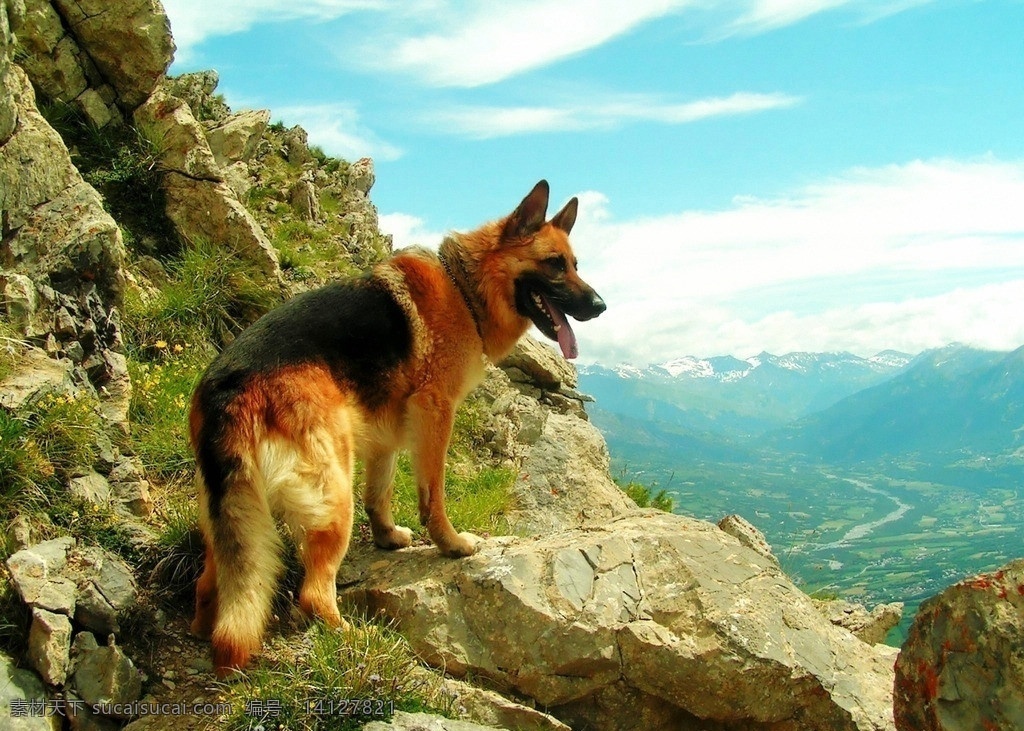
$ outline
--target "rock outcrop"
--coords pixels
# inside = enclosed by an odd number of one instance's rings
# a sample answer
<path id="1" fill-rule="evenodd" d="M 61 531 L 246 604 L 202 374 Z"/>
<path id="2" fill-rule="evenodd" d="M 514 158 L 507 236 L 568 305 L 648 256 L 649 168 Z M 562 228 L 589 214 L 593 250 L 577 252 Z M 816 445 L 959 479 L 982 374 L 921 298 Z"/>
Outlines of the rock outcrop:
<path id="1" fill-rule="evenodd" d="M 893 729 L 890 700 L 892 658 L 829 623 L 772 562 L 708 523 L 654 511 L 638 511 L 595 526 L 526 540 L 493 539 L 476 556 L 457 562 L 442 560 L 433 548 L 372 555 L 357 564 L 342 597 L 352 605 L 393 618 L 421 657 L 457 676 L 469 673 L 509 693 L 529 697 L 571 726 L 600 729 L 703 728 L 872 729 Z"/>
<path id="2" fill-rule="evenodd" d="M 1024 560 L 1017 560 L 995 572 L 974 577 L 955 584 L 921 605 L 897 660 L 894 693 L 896 727 L 901 731 L 942 731 L 1007 730 L 1024 728 Z"/>
<path id="3" fill-rule="evenodd" d="M 55 12 L 49 4 L 28 2 L 28 13 L 20 3 L 9 0 L 0 7 L 0 144 L 0 287 L 8 321 L 24 337 L 43 346 L 54 356 L 65 357 L 81 368 L 104 401 L 104 414 L 125 429 L 130 387 L 124 359 L 120 354 L 120 323 L 118 310 L 123 292 L 125 251 L 120 230 L 105 209 L 99 193 L 80 176 L 62 139 L 38 112 L 34 88 L 22 68 L 11 61 L 12 26 L 21 42 L 31 48 L 35 32 L 46 25 L 41 18 Z M 13 125 L 6 120 L 13 111 Z"/>
<path id="4" fill-rule="evenodd" d="M 24 0 L 24 19 L 17 34 L 24 53 L 21 63 L 35 87 L 50 100 L 71 103 L 97 128 L 122 123 L 125 116 L 146 99 L 171 62 L 174 50 L 166 15 L 157 0 L 125 0 L 115 3 L 103 0 Z"/>

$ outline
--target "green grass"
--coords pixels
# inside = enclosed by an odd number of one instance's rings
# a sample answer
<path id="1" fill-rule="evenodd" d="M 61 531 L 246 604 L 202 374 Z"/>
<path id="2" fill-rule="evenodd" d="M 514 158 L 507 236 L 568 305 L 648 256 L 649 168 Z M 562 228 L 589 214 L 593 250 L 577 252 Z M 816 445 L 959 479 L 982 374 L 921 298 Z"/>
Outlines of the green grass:
<path id="1" fill-rule="evenodd" d="M 674 506 L 674 501 L 667 491 L 662 489 L 655 492 L 652 488 L 634 481 L 630 481 L 619 487 L 641 508 L 653 508 L 667 512 L 673 512 Z"/>
<path id="2" fill-rule="evenodd" d="M 124 332 L 130 375 L 134 386 L 129 412 L 132 428 L 132 447 L 152 475 L 164 479 L 180 478 L 194 467 L 193 457 L 188 444 L 186 425 L 189 399 L 199 378 L 215 352 L 214 344 L 223 344 L 281 300 L 277 290 L 251 274 L 246 264 L 232 252 L 204 242 L 188 245 L 181 255 L 165 263 L 169 281 L 154 295 L 147 297 L 139 291 L 128 291 L 125 298 Z"/>
<path id="3" fill-rule="evenodd" d="M 201 573 L 203 561 L 203 547 L 201 534 L 198 528 L 198 507 L 192 494 L 177 494 L 156 512 L 162 528 L 144 565 L 150 576 L 149 586 L 157 587 L 156 592 L 165 599 L 187 604 L 191 598 L 195 583 Z"/>
<path id="4" fill-rule="evenodd" d="M 123 522 L 110 507 L 89 504 L 70 496 L 66 488 L 67 482 L 77 470 L 91 467 L 96 460 L 103 427 L 95 399 L 50 393 L 43 395 L 13 413 L 0 409 L 0 515 L 0 522 L 7 526 L 17 515 L 27 515 L 43 538 L 69 534 L 83 541 L 109 549 L 130 560 L 137 558 L 136 548 Z M 11 547 L 5 543 L 0 548 L 0 558 L 8 555 Z"/>
<path id="5" fill-rule="evenodd" d="M 439 678 L 419 670 L 420 663 L 404 638 L 391 628 L 370 622 L 356 620 L 349 629 L 339 631 L 316 622 L 306 631 L 302 649 L 289 658 L 277 652 L 274 660 L 265 659 L 229 687 L 227 699 L 234 709 L 233 715 L 221 721 L 221 726 L 231 731 L 252 731 L 258 728 L 283 728 L 292 731 L 343 731 L 360 728 L 369 720 L 385 720 L 391 716 L 390 710 L 427 711 L 450 715 L 455 700 L 441 689 Z M 348 715 L 336 713 L 342 700 L 350 702 L 364 700 L 373 713 Z M 321 706 L 306 706 L 320 701 Z M 335 713 L 330 712 L 333 701 Z"/>
<path id="6" fill-rule="evenodd" d="M 102 129 L 94 128 L 73 105 L 62 102 L 40 104 L 41 113 L 58 132 L 72 152 L 73 161 L 85 180 L 102 194 L 105 206 L 125 233 L 125 242 L 133 252 L 145 241 L 145 254 L 167 255 L 178 250 L 178 240 L 173 227 L 164 212 L 165 197 L 161 185 L 162 172 L 158 163 L 161 152 L 158 145 L 131 126 L 110 124 Z"/>
<path id="7" fill-rule="evenodd" d="M 123 330 L 130 355 L 154 358 L 162 347 L 186 347 L 209 340 L 224 343 L 272 307 L 281 301 L 281 294 L 262 278 L 254 274 L 247 263 L 230 250 L 208 242 L 196 242 L 188 245 L 181 254 L 165 263 L 169 281 L 153 299 L 147 300 L 138 292 L 126 294 Z"/>
<path id="8" fill-rule="evenodd" d="M 95 400 L 87 397 L 76 398 L 51 393 L 43 395 L 13 413 L 0 409 L 0 493 L 4 522 L 9 522 L 19 511 L 40 509 L 55 498 L 74 469 L 91 466 L 95 460 L 102 427 Z"/>
<path id="9" fill-rule="evenodd" d="M 515 471 L 505 468 L 486 466 L 467 467 L 451 466 L 446 469 L 445 480 L 446 508 L 449 518 L 458 531 L 468 531 L 485 536 L 507 535 L 511 531 L 506 517 L 512 506 L 511 488 L 515 478 Z M 408 457 L 404 455 L 400 457 L 395 479 L 393 509 L 396 522 L 412 529 L 417 537 L 425 539 L 427 535 L 419 520 L 417 490 Z M 356 514 L 357 522 L 366 523 L 365 512 L 359 508 Z"/>
<path id="10" fill-rule="evenodd" d="M 180 355 L 169 354 L 163 361 L 151 362 L 129 361 L 129 372 L 134 385 L 129 411 L 132 428 L 131 440 L 134 452 L 142 461 L 148 473 L 164 480 L 183 477 L 194 468 L 194 460 L 188 440 L 187 427 L 187 412 L 191 394 L 206 365 L 206 358 L 194 352 L 184 352 Z"/>

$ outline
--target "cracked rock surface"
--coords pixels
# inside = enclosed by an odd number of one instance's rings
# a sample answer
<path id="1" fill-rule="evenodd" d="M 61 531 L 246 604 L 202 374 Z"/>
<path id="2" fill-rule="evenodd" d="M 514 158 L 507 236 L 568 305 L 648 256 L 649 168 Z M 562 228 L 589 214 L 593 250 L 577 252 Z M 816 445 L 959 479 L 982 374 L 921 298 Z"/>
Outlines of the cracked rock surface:
<path id="1" fill-rule="evenodd" d="M 441 558 L 434 548 L 417 548 L 391 553 L 369 550 L 353 558 L 343 597 L 353 605 L 394 618 L 421 657 L 453 674 L 483 677 L 502 691 L 531 699 L 574 728 L 631 729 L 668 727 L 684 729 L 894 729 L 889 695 L 893 677 L 891 654 L 867 645 L 825 619 L 773 562 L 709 523 L 655 511 L 637 511 L 601 525 L 527 539 L 500 538 L 488 541 L 476 556 L 457 561 Z"/>

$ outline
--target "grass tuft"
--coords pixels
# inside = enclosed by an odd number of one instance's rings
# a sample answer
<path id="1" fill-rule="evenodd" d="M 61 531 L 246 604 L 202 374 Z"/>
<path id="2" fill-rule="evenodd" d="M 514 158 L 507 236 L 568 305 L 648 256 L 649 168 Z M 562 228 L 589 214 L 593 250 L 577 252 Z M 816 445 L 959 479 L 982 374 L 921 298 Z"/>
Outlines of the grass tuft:
<path id="1" fill-rule="evenodd" d="M 624 485 L 620 485 L 621 489 L 641 508 L 651 507 L 666 512 L 674 512 L 674 500 L 664 488 L 656 492 L 650 487 L 634 481 L 630 481 Z"/>
<path id="2" fill-rule="evenodd" d="M 360 728 L 369 720 L 388 720 L 393 709 L 415 712 L 424 710 L 451 715 L 454 699 L 442 690 L 440 679 L 424 671 L 407 641 L 392 628 L 365 621 L 355 621 L 349 629 L 341 630 L 315 623 L 306 632 L 302 649 L 293 657 L 260 662 L 229 688 L 228 698 L 235 712 L 221 723 L 228 731 L 251 731 L 258 728 L 285 728 L 291 731 L 343 731 Z"/>

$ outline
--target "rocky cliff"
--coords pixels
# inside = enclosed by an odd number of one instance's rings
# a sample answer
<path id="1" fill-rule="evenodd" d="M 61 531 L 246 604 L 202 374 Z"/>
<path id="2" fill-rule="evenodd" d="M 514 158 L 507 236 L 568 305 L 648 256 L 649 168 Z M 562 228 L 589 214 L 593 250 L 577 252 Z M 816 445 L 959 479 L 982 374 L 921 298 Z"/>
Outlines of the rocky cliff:
<path id="1" fill-rule="evenodd" d="M 0 459 L 8 570 L 0 586 L 1 638 L 13 658 L 0 654 L 0 716 L 16 728 L 55 728 L 57 716 L 27 712 L 47 702 L 125 703 L 224 698 L 224 688 L 210 685 L 206 647 L 183 636 L 195 563 L 188 456 L 180 433 L 190 381 L 218 347 L 277 298 L 363 267 L 390 253 L 368 194 L 375 180 L 371 161 L 334 161 L 309 144 L 303 129 L 271 124 L 269 111 L 231 111 L 216 94 L 216 73 L 166 78 L 174 47 L 166 18 L 157 0 L 0 0 L 0 286 L 3 290 L 0 372 Z M 844 608 L 821 611 L 784 575 L 758 531 L 736 516 L 717 526 L 676 515 L 639 510 L 610 479 L 605 442 L 587 420 L 573 368 L 547 347 L 528 340 L 473 395 L 464 438 L 475 461 L 452 470 L 512 475 L 501 509 L 508 536 L 490 538 L 470 560 L 445 560 L 426 544 L 386 555 L 357 540 L 338 583 L 349 609 L 389 619 L 422 662 L 435 669 L 428 684 L 460 699 L 446 713 L 500 728 L 892 730 L 893 649 L 869 643 L 881 639 L 866 613 Z M 73 728 L 203 728 L 238 722 L 216 716 L 148 717 L 84 711 L 68 721 Z M 190 309 L 181 303 L 197 285 L 195 251 L 212 258 L 219 288 Z M 267 661 L 302 654 L 305 641 L 284 634 L 267 649 Z M 418 728 L 480 728 L 471 723 L 401 716 L 394 721 Z M 153 435 L 170 424 L 164 443 Z"/>

